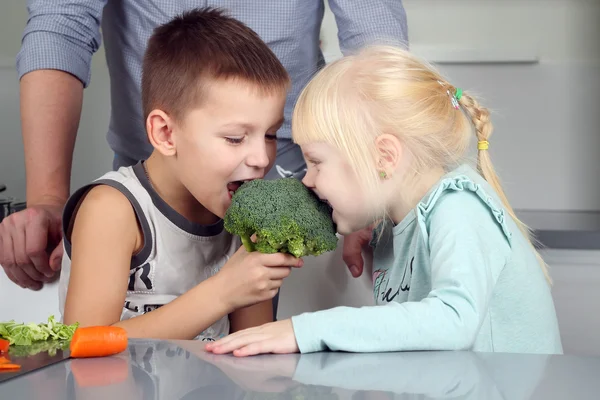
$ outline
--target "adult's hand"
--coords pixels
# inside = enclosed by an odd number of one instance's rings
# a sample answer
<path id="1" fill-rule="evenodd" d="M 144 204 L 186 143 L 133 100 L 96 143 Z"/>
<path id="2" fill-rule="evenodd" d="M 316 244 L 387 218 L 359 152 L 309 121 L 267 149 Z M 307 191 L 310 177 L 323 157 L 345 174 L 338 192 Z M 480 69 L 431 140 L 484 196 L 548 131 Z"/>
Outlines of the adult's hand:
<path id="1" fill-rule="evenodd" d="M 44 283 L 55 280 L 61 267 L 63 248 L 61 243 L 62 235 L 61 217 L 63 205 L 50 203 L 33 205 L 22 211 L 10 215 L 0 223 L 0 263 L 9 279 L 23 288 L 38 290 L 42 288 Z"/>
<path id="2" fill-rule="evenodd" d="M 83 94 L 83 83 L 72 74 L 62 71 L 50 69 L 39 69 L 26 73 L 20 80 L 20 104 L 26 175 L 26 197 L 29 208 L 5 218 L 0 226 L 0 263 L 9 278 L 21 287 L 36 290 L 42 289 L 44 283 L 56 280 L 62 259 L 62 249 L 59 245 L 62 237 L 61 224 L 61 213 L 70 192 L 70 182 L 73 151 L 81 114 Z M 42 24 L 53 24 L 50 13 L 45 13 L 50 17 Z M 40 11 L 34 8 L 33 14 Z"/>
<path id="3" fill-rule="evenodd" d="M 362 249 L 370 243 L 372 232 L 372 228 L 370 227 L 344 236 L 343 255 L 343 259 L 350 271 L 353 277 L 357 278 L 361 276 L 364 268 L 365 261 L 362 254 Z"/>

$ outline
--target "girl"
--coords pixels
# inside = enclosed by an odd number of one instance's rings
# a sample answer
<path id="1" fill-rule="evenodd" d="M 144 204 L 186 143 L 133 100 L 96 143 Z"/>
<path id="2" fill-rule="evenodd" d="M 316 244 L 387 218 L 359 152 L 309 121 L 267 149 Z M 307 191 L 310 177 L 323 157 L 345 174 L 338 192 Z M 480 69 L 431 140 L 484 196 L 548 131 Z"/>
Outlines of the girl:
<path id="1" fill-rule="evenodd" d="M 492 127 L 488 112 L 471 96 L 456 88 L 431 67 L 407 52 L 393 47 L 382 46 L 364 49 L 356 55 L 344 58 L 324 68 L 301 93 L 293 118 L 293 138 L 301 146 L 308 164 L 308 172 L 303 182 L 334 208 L 333 217 L 341 234 L 353 233 L 381 220 L 373 236 L 373 292 L 377 306 L 358 308 L 340 307 L 301 315 L 285 320 L 242 331 L 207 345 L 209 351 L 244 356 L 262 353 L 314 352 L 328 350 L 363 352 L 426 350 L 468 350 L 490 352 L 563 353 L 546 266 L 530 241 L 528 229 L 518 220 L 507 200 L 492 166 L 488 150 Z M 477 171 L 462 163 L 474 132 L 477 139 Z"/>

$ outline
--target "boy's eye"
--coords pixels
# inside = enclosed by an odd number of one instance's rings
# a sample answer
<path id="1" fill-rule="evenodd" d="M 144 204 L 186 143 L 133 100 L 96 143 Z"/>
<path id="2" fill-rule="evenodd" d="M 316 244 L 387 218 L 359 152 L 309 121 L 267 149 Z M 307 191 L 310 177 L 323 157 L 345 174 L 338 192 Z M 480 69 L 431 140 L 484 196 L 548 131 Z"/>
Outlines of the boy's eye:
<path id="1" fill-rule="evenodd" d="M 243 136 L 241 137 L 225 137 L 226 141 L 232 144 L 239 144 L 243 142 L 244 138 Z"/>

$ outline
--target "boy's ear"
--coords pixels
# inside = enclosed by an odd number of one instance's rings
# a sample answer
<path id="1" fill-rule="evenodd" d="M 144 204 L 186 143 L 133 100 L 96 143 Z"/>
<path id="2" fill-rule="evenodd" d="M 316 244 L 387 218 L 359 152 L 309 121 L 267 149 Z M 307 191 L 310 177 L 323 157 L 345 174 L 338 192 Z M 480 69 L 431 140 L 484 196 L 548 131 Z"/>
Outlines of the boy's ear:
<path id="1" fill-rule="evenodd" d="M 376 138 L 375 143 L 377 154 L 378 155 L 377 166 L 380 172 L 385 172 L 385 176 L 391 176 L 400 164 L 403 153 L 403 146 L 400 140 L 396 136 L 389 134 L 383 134 Z"/>
<path id="2" fill-rule="evenodd" d="M 163 111 L 158 109 L 150 112 L 146 121 L 146 128 L 149 141 L 156 150 L 166 156 L 174 156 L 176 153 L 175 135 L 172 133 L 175 126 L 174 120 L 167 114 Z"/>

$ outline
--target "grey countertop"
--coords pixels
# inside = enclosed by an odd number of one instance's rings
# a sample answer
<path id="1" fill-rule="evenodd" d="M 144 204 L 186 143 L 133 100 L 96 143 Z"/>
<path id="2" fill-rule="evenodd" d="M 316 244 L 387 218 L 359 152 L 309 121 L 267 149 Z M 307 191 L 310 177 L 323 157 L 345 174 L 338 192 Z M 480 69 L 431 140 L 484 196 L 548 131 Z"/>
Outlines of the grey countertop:
<path id="1" fill-rule="evenodd" d="M 596 250 L 600 250 L 600 211 L 553 211 L 531 210 L 516 210 L 517 216 L 532 229 L 537 239 L 543 247 L 553 249 Z"/>
<path id="2" fill-rule="evenodd" d="M 425 352 L 362 354 L 336 353 L 319 353 L 304 355 L 269 355 L 246 358 L 235 358 L 231 356 L 213 356 L 202 352 L 203 343 L 195 341 L 170 341 L 132 340 L 127 351 L 116 356 L 105 358 L 67 360 L 10 380 L 0 384 L 1 399 L 204 399 L 239 399 L 252 400 L 267 399 L 322 400 L 353 399 L 489 399 L 594 399 L 600 396 L 600 358 L 587 357 L 498 354 L 486 354 L 467 352 Z"/>

